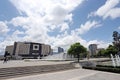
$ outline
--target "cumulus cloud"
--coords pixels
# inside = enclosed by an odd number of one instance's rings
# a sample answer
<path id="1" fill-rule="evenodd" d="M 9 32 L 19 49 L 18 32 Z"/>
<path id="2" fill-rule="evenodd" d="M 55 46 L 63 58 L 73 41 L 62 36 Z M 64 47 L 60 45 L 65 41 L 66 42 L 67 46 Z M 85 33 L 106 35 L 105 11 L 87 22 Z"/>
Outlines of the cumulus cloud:
<path id="1" fill-rule="evenodd" d="M 95 21 L 88 21 L 84 24 L 81 24 L 80 27 L 81 28 L 79 28 L 75 30 L 74 29 L 75 33 L 79 34 L 83 34 L 90 30 L 90 29 L 95 28 L 99 26 L 101 26 L 101 24 L 99 22 Z"/>
<path id="2" fill-rule="evenodd" d="M 91 12 L 88 16 L 88 17 L 95 16 L 99 16 L 104 18 L 102 19 L 105 19 L 109 17 L 113 19 L 120 17 L 120 7 L 118 7 L 116 6 L 120 4 L 120 0 L 107 0 L 104 5 L 102 5 L 99 9 L 98 7 L 97 11 Z"/>
<path id="3" fill-rule="evenodd" d="M 69 25 L 66 23 L 64 23 L 60 26 L 63 26 L 61 28 L 61 32 L 65 31 L 65 30 L 69 29 Z"/>
<path id="4" fill-rule="evenodd" d="M 21 16 L 14 17 L 9 21 L 6 22 L 11 25 L 12 23 L 13 27 L 11 28 L 15 28 L 14 30 L 10 29 L 10 34 L 4 38 L 5 39 L 1 42 L 0 43 L 0 53 L 4 52 L 5 46 L 13 44 L 14 41 L 31 41 L 43 43 L 49 44 L 53 46 L 61 46 L 61 45 L 65 46 L 64 40 L 66 43 L 65 39 L 71 40 L 69 41 L 69 44 L 72 39 L 68 39 L 72 37 L 66 37 L 71 35 L 67 34 L 67 30 L 69 29 L 69 25 L 72 21 L 72 17 L 73 17 L 72 11 L 76 9 L 75 8 L 81 4 L 84 0 L 75 0 L 77 1 L 69 0 L 34 0 L 35 1 L 31 0 L 9 0 L 15 7 L 19 12 Z M 4 34 L 8 32 L 8 30 L 9 30 L 7 25 L 1 22 L 0 23 L 1 27 L 0 28 L 1 29 L 0 33 Z M 59 29 L 61 34 L 57 34 L 57 36 L 51 36 L 47 33 L 56 30 L 54 29 Z M 63 42 L 62 43 L 58 45 L 60 38 Z M 67 46 L 68 44 L 68 43 L 66 44 Z M 64 34 L 64 38 L 63 36 Z"/>
<path id="5" fill-rule="evenodd" d="M 67 19 L 71 20 L 70 16 L 71 17 L 72 17 L 70 13 L 72 11 L 80 4 L 84 1 L 82 0 L 73 1 L 71 0 L 56 0 L 58 1 L 54 0 L 46 0 L 48 1 L 42 0 L 33 0 L 35 1 L 31 0 L 19 0 L 21 1 L 15 0 L 10 0 L 12 4 L 16 7 L 21 14 L 22 16 L 22 14 L 26 14 L 28 16 L 32 16 L 37 17 L 39 16 L 44 17 L 45 21 L 47 21 L 51 23 L 51 22 L 55 24 L 61 23 L 62 22 L 66 19 L 69 20 Z M 69 19 L 68 17 L 69 15 Z"/>
<path id="6" fill-rule="evenodd" d="M 56 29 L 57 28 L 59 29 L 60 27 L 60 32 L 62 32 L 68 29 L 69 29 L 69 23 L 72 22 L 72 11 L 83 2 L 83 0 L 79 0 L 75 1 L 71 0 L 46 0 L 48 1 L 42 0 L 18 0 L 20 1 L 16 0 L 10 0 L 10 1 L 17 9 L 20 13 L 22 15 L 12 19 L 12 20 L 9 22 L 15 26 L 19 26 L 23 28 L 24 30 L 25 28 L 25 32 L 26 36 L 25 35 L 24 40 L 25 38 L 30 40 L 31 39 L 35 39 L 38 41 L 45 42 L 49 36 L 47 33 L 48 32 L 50 32 Z M 24 17 L 22 16 L 24 14 L 28 16 Z M 37 40 L 38 36 L 40 36 L 38 40 Z"/>
<path id="7" fill-rule="evenodd" d="M 46 0 L 48 1 L 42 0 L 18 0 L 20 1 L 16 0 L 10 0 L 10 1 L 17 9 L 21 14 L 21 17 L 20 16 L 12 19 L 10 22 L 11 23 L 15 26 L 20 26 L 25 29 L 26 29 L 26 33 L 28 36 L 31 32 L 31 35 L 37 33 L 38 30 L 39 34 L 41 33 L 44 34 L 42 35 L 47 34 L 48 31 L 51 31 L 57 28 L 60 28 L 60 32 L 65 31 L 67 29 L 69 29 L 69 23 L 72 22 L 72 11 L 83 2 L 83 0 L 79 0 L 75 1 L 71 0 Z M 28 16 L 24 17 L 23 18 L 22 14 L 24 14 Z M 36 30 L 35 33 L 34 32 L 34 30 Z"/>
<path id="8" fill-rule="evenodd" d="M 13 41 L 5 40 L 1 42 L 0 43 L 0 55 L 3 55 L 4 53 L 5 47 L 8 45 L 12 45 L 13 43 Z"/>
<path id="9" fill-rule="evenodd" d="M 79 34 L 83 34 L 93 28 L 100 26 L 100 23 L 96 21 L 88 21 L 84 24 L 81 24 L 80 27 L 74 30 L 72 30 L 69 34 L 68 32 L 70 28 L 70 25 L 73 21 L 72 16 L 73 18 L 73 13 L 71 12 L 75 10 L 77 6 L 81 5 L 84 0 L 10 0 L 10 1 L 16 8 L 19 12 L 20 14 L 21 15 L 13 18 L 9 21 L 7 23 L 11 25 L 15 28 L 15 31 L 13 32 L 5 38 L 3 42 L 0 43 L 0 52 L 4 52 L 2 51 L 4 50 L 6 45 L 10 45 L 13 44 L 14 41 L 29 41 L 42 43 L 49 44 L 53 47 L 51 48 L 56 48 L 60 46 L 66 49 L 72 44 L 76 42 L 79 42 L 86 47 L 88 46 L 89 42 L 81 38 Z M 56 36 L 52 35 L 51 37 L 48 32 L 52 32 L 57 29 L 59 29 L 59 34 L 56 34 Z M 0 24 L 1 25 L 5 26 L 3 30 L 6 30 L 2 32 L 6 33 L 8 31 L 8 27 L 5 24 L 1 23 Z M 12 31 L 12 29 L 9 30 Z"/>
<path id="10" fill-rule="evenodd" d="M 91 44 L 97 44 L 98 48 L 107 48 L 111 43 L 98 40 L 92 40 L 88 42 L 87 45 L 88 46 Z"/>
<path id="11" fill-rule="evenodd" d="M 5 22 L 0 21 L 0 36 L 6 35 L 9 30 L 8 27 Z"/>
<path id="12" fill-rule="evenodd" d="M 79 42 L 86 47 L 87 47 L 86 44 L 87 44 L 86 40 L 83 39 L 79 36 L 75 34 L 70 33 L 72 34 L 68 34 L 67 32 L 61 35 L 56 36 L 58 37 L 51 38 L 52 40 L 50 41 L 53 41 L 53 48 L 55 49 L 60 46 L 67 50 L 70 46 L 72 44 L 76 42 Z"/>
<path id="13" fill-rule="evenodd" d="M 108 11 L 104 17 L 105 18 L 109 17 L 113 19 L 120 17 L 120 8 L 115 8 L 111 9 L 109 12 Z"/>
<path id="14" fill-rule="evenodd" d="M 5 47 L 9 45 L 13 45 L 14 43 L 14 41 L 23 41 L 22 37 L 21 37 L 18 35 L 24 34 L 24 33 L 18 30 L 14 31 L 12 35 L 7 35 L 4 40 L 0 42 L 0 54 L 4 54 Z"/>
<path id="15" fill-rule="evenodd" d="M 76 28 L 74 31 L 73 29 L 69 35 L 66 31 L 64 34 L 60 35 L 59 35 L 55 38 L 53 38 L 55 39 L 51 41 L 55 41 L 54 40 L 56 41 L 53 43 L 54 47 L 63 46 L 67 49 L 70 45 L 76 42 L 79 42 L 87 48 L 91 43 L 92 42 L 96 43 L 97 44 L 102 44 L 100 45 L 105 44 L 103 46 L 99 46 L 104 48 L 107 47 L 108 44 L 107 44 L 102 41 L 95 40 L 89 41 L 87 41 L 81 38 L 80 35 L 84 34 L 85 33 L 90 30 L 90 29 L 95 28 L 101 25 L 99 22 L 95 21 L 86 21 L 86 23 L 85 24 L 81 24 L 79 28 Z"/>

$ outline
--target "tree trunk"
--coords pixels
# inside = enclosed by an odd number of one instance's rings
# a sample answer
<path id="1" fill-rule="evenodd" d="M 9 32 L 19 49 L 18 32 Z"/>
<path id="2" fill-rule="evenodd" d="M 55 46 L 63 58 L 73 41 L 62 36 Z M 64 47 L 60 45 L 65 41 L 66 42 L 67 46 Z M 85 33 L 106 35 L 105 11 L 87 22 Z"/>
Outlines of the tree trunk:
<path id="1" fill-rule="evenodd" d="M 78 55 L 77 53 L 78 62 L 79 64 L 80 57 L 79 53 Z"/>

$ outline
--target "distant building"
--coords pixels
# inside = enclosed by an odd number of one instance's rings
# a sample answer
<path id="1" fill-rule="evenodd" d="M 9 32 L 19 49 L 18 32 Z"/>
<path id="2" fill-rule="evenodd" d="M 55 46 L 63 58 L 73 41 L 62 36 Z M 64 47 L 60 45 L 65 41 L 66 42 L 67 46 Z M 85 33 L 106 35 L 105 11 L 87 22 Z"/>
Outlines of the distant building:
<path id="1" fill-rule="evenodd" d="M 64 49 L 60 47 L 58 47 L 58 53 L 60 53 L 64 52 Z"/>
<path id="2" fill-rule="evenodd" d="M 90 56 L 93 56 L 97 54 L 97 44 L 90 44 L 89 46 Z"/>
<path id="3" fill-rule="evenodd" d="M 52 51 L 52 50 L 50 45 L 41 44 L 41 54 L 42 56 L 46 56 L 50 54 Z"/>
<path id="4" fill-rule="evenodd" d="M 14 42 L 14 45 L 8 46 L 6 46 L 5 52 L 6 50 L 9 54 L 10 53 L 11 56 L 18 57 L 19 56 L 23 58 L 35 58 L 49 55 L 51 52 L 51 46 L 49 45 L 39 43 L 29 42 Z"/>
<path id="5" fill-rule="evenodd" d="M 9 51 L 7 52 L 10 53 L 11 56 L 13 54 L 13 50 L 14 46 L 12 45 L 9 46 L 6 46 L 6 47 L 5 51 Z"/>
<path id="6" fill-rule="evenodd" d="M 97 53 L 102 50 L 106 50 L 103 48 L 98 48 L 97 51 Z"/>

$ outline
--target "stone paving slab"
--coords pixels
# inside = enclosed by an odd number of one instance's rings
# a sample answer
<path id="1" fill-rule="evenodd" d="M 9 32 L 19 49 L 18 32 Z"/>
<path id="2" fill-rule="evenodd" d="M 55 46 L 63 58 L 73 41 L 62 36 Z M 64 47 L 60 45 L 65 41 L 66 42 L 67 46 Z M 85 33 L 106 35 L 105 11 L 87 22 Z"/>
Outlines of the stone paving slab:
<path id="1" fill-rule="evenodd" d="M 120 80 L 120 74 L 111 73 L 98 71 L 91 70 L 81 69 L 73 69 L 75 70 L 70 70 L 57 72 L 44 74 L 37 75 L 33 75 L 29 76 L 16 78 L 8 79 L 6 80 Z"/>

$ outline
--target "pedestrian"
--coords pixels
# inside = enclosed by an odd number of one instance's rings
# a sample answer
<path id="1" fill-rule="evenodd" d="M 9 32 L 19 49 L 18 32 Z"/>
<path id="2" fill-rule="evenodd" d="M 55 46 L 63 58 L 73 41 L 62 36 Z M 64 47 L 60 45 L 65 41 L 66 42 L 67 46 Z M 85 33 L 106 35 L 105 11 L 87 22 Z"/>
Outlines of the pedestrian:
<path id="1" fill-rule="evenodd" d="M 7 57 L 8 53 L 9 52 L 5 51 L 4 58 L 4 62 L 2 63 L 7 63 Z"/>

